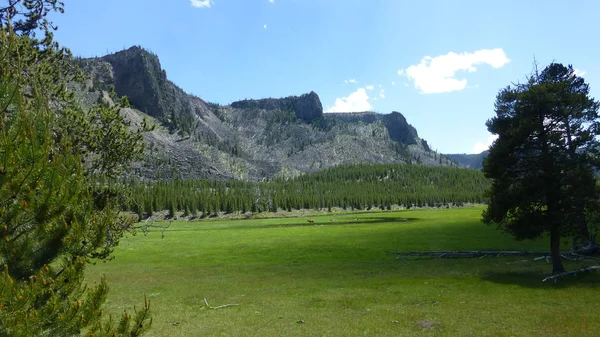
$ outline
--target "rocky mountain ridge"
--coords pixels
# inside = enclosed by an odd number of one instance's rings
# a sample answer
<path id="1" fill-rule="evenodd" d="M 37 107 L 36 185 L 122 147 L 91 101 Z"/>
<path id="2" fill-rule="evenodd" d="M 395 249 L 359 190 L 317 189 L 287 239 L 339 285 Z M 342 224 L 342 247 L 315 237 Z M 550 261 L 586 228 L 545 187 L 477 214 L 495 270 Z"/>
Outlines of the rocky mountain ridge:
<path id="1" fill-rule="evenodd" d="M 77 59 L 77 63 L 88 77 L 85 86 L 77 89 L 83 105 L 99 102 L 111 104 L 107 92 L 113 89 L 119 97 L 126 96 L 133 109 L 123 109 L 123 113 L 136 125 L 146 116 L 159 127 L 145 135 L 147 147 L 144 161 L 135 164 L 131 174 L 143 179 L 165 179 L 177 177 L 188 179 L 224 179 L 229 178 L 254 180 L 294 176 L 341 164 L 364 163 L 400 163 L 457 166 L 452 160 L 432 150 L 425 140 L 419 138 L 417 130 L 409 124 L 401 113 L 380 114 L 372 112 L 350 113 L 324 113 L 318 94 L 314 92 L 281 98 L 247 99 L 224 105 L 209 103 L 196 96 L 190 95 L 169 80 L 157 56 L 139 47 L 132 47 L 123 51 L 97 58 Z"/>
<path id="2" fill-rule="evenodd" d="M 478 170 L 482 169 L 483 165 L 483 161 L 487 156 L 490 151 L 486 150 L 478 154 L 446 154 L 446 156 L 455 162 L 461 167 L 463 167 Z"/>

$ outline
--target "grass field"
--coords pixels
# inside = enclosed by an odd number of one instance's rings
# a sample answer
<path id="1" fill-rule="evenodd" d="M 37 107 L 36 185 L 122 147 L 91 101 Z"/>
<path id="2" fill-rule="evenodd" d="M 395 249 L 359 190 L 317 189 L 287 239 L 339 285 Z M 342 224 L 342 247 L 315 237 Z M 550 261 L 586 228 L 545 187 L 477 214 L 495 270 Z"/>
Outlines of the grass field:
<path id="1" fill-rule="evenodd" d="M 552 270 L 547 262 L 514 262 L 523 258 L 449 259 L 396 259 L 385 251 L 469 250 L 474 249 L 546 249 L 548 242 L 515 242 L 511 237 L 480 223 L 481 207 L 459 209 L 416 210 L 278 219 L 174 222 L 163 236 L 158 232 L 123 239 L 117 251 L 115 260 L 89 267 L 87 275 L 92 283 L 105 273 L 111 287 L 106 309 L 117 314 L 143 302 L 144 293 L 150 298 L 154 319 L 150 336 L 595 336 L 600 332 L 600 314 L 598 310 L 600 295 L 600 274 L 581 277 L 576 281 L 546 284 L 540 280 Z M 210 305 L 240 304 L 219 309 L 206 308 L 204 297 Z"/>

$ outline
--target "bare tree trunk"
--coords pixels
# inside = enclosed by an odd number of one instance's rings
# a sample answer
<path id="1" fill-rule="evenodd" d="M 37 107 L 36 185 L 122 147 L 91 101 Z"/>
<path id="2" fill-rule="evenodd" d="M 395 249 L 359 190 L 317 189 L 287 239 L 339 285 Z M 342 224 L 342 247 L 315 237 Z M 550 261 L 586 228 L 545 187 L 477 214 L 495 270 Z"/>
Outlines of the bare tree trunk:
<path id="1" fill-rule="evenodd" d="M 560 250 L 560 235 L 559 224 L 553 222 L 550 235 L 551 247 L 551 253 L 553 269 L 553 274 L 556 274 L 565 272 L 565 269 L 563 265 Z"/>

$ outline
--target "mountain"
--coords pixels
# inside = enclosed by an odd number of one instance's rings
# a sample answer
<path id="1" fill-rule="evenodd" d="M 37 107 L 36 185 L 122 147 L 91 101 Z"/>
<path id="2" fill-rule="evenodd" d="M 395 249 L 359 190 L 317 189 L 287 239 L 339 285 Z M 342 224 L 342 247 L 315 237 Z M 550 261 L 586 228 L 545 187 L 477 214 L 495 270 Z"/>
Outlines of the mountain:
<path id="1" fill-rule="evenodd" d="M 478 154 L 445 154 L 445 156 L 449 158 L 456 163 L 461 167 L 469 168 L 478 170 L 482 169 L 483 161 L 487 156 L 489 152 L 488 150 L 485 151 Z"/>
<path id="2" fill-rule="evenodd" d="M 147 146 L 144 161 L 135 164 L 131 173 L 137 177 L 154 180 L 178 177 L 188 179 L 224 179 L 229 178 L 255 180 L 294 176 L 342 164 L 371 163 L 414 163 L 439 166 L 457 166 L 448 158 L 431 150 L 427 142 L 419 137 L 416 129 L 410 125 L 401 113 L 380 114 L 372 112 L 350 113 L 324 113 L 318 94 L 314 92 L 281 98 L 246 99 L 226 105 L 210 103 L 187 93 L 169 80 L 156 55 L 136 46 L 123 51 L 101 57 L 75 60 L 88 78 L 85 85 L 74 85 L 83 105 L 94 103 L 113 104 L 109 93 L 113 89 L 118 97 L 126 96 L 132 107 L 122 111 L 134 125 L 140 125 L 145 116 L 158 127 L 145 135 Z"/>

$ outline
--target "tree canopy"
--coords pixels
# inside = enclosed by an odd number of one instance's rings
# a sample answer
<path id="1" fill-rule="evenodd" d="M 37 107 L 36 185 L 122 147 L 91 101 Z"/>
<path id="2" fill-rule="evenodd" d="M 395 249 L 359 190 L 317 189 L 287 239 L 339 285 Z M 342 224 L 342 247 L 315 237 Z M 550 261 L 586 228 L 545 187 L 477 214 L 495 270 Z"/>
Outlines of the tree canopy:
<path id="1" fill-rule="evenodd" d="M 0 336 L 78 336 L 85 332 L 95 336 L 138 336 L 149 328 L 149 306 L 147 302 L 133 315 L 125 313 L 116 324 L 103 316 L 101 308 L 109 289 L 105 279 L 88 288 L 84 281 L 84 268 L 90 261 L 107 259 L 123 233 L 132 229 L 132 220 L 120 215 L 118 207 L 119 191 L 103 182 L 126 168 L 130 160 L 140 155 L 143 143 L 139 132 L 132 132 L 117 107 L 96 106 L 86 111 L 76 103 L 73 96 L 66 88 L 68 83 L 82 77 L 70 62 L 70 53 L 53 42 L 51 34 L 45 35 L 45 42 L 41 43 L 30 36 L 33 30 L 39 30 L 50 24 L 44 17 L 57 1 L 9 1 L 9 7 L 0 8 Z M 14 14 L 22 15 L 24 19 L 15 21 Z"/>
<path id="2" fill-rule="evenodd" d="M 501 90 L 497 96 L 495 106 L 496 116 L 487 122 L 488 130 L 499 137 L 490 148 L 489 155 L 484 162 L 483 173 L 493 181 L 489 193 L 489 205 L 483 216 L 483 222 L 496 224 L 519 239 L 534 239 L 546 234 L 550 235 L 554 274 L 564 271 L 560 255 L 560 237 L 582 236 L 587 230 L 585 211 L 592 208 L 597 199 L 594 170 L 598 167 L 597 155 L 599 146 L 596 136 L 600 135 L 598 120 L 599 103 L 589 96 L 589 86 L 582 77 L 577 76 L 572 66 L 552 63 L 540 72 L 536 70 L 525 83 L 513 85 Z"/>
<path id="3" fill-rule="evenodd" d="M 133 180 L 127 184 L 132 196 L 123 203 L 122 209 L 137 212 L 140 218 L 151 215 L 156 211 L 169 210 L 172 216 L 178 211 L 183 211 L 185 216 L 201 214 L 207 216 L 220 212 L 253 212 L 301 209 L 329 209 L 339 207 L 346 209 L 390 209 L 395 205 L 406 207 L 446 207 L 468 203 L 484 203 L 484 191 L 490 184 L 480 171 L 456 168 L 395 164 L 359 164 L 357 165 L 341 165 L 291 179 L 278 179 L 262 182 L 227 180 L 220 181 L 186 180 L 159 181 L 151 183 Z"/>

